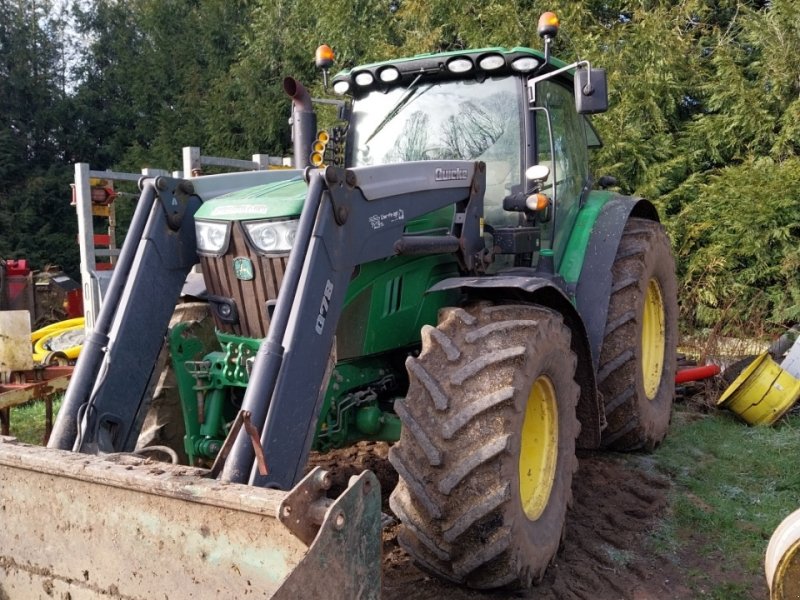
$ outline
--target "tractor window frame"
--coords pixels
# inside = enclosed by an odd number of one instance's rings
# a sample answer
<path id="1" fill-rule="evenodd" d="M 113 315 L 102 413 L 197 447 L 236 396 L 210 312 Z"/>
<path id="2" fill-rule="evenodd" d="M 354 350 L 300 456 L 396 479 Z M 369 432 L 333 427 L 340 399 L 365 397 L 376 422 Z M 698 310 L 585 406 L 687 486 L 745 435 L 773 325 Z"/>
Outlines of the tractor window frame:
<path id="1" fill-rule="evenodd" d="M 517 224 L 519 215 L 502 210 L 504 196 L 522 191 L 525 183 L 524 168 L 527 158 L 528 125 L 526 79 L 516 74 L 506 74 L 494 77 L 444 78 L 423 77 L 411 87 L 400 86 L 372 90 L 354 99 L 347 137 L 346 164 L 350 167 L 407 162 L 400 159 L 400 147 L 406 145 L 399 136 L 385 135 L 393 125 L 383 122 L 381 112 L 390 115 L 395 110 L 392 120 L 402 113 L 403 120 L 412 121 L 405 113 L 423 107 L 432 117 L 428 130 L 442 129 L 449 119 L 458 119 L 471 115 L 468 111 L 455 111 L 453 103 L 445 106 L 440 102 L 432 109 L 433 100 L 445 97 L 449 94 L 463 103 L 470 101 L 470 91 L 475 90 L 474 101 L 477 106 L 486 109 L 486 118 L 497 117 L 497 108 L 505 105 L 505 113 L 502 118 L 501 135 L 479 153 L 468 155 L 461 149 L 437 144 L 447 136 L 437 133 L 430 137 L 434 143 L 429 154 L 426 149 L 419 158 L 412 155 L 412 159 L 431 160 L 483 160 L 487 165 L 487 188 L 484 200 L 484 211 L 487 222 L 496 226 Z M 374 155 L 366 160 L 359 154 L 370 140 L 377 145 L 382 155 Z M 382 151 L 380 137 L 389 138 L 394 144 L 395 153 Z M 376 117 L 369 117 L 369 125 L 359 117 L 359 107 L 365 116 L 371 108 L 370 102 L 374 102 Z M 472 122 L 467 118 L 466 127 L 471 122 L 478 128 L 483 125 L 473 118 Z M 414 96 L 414 87 L 419 90 Z"/>
<path id="2" fill-rule="evenodd" d="M 551 175 L 545 184 L 545 190 L 553 186 L 553 175 L 556 180 L 556 193 L 560 203 L 569 198 L 580 198 L 590 179 L 588 165 L 590 144 L 587 135 L 587 126 L 594 129 L 584 115 L 578 114 L 574 107 L 573 88 L 561 79 L 552 79 L 538 82 L 535 107 L 547 108 L 547 112 L 534 110 L 529 110 L 533 122 L 532 137 L 534 147 L 529 165 L 545 164 L 551 167 Z M 552 128 L 556 157 L 555 164 L 552 157 L 544 158 L 550 154 L 549 141 L 546 140 L 548 128 Z M 536 121 L 545 114 L 549 114 L 549 122 L 542 126 Z M 571 179 L 579 177 L 569 186 L 562 174 L 572 174 Z M 559 96 L 560 105 L 554 105 L 552 98 L 554 93 Z M 559 144 L 559 140 L 564 140 L 571 137 L 571 143 Z M 595 140 L 600 141 L 595 131 Z M 553 174 L 553 163 L 556 167 Z M 575 156 L 578 152 L 583 156 Z"/>
<path id="3" fill-rule="evenodd" d="M 590 150 L 600 148 L 604 145 L 602 140 L 594 125 L 588 115 L 583 115 L 585 134 L 588 149 Z"/>

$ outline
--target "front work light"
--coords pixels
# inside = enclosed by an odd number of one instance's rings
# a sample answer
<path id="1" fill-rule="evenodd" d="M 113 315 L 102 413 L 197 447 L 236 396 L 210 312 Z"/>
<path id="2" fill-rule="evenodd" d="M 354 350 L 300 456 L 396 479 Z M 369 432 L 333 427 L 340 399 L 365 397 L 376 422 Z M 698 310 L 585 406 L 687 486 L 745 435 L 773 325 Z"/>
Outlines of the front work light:
<path id="1" fill-rule="evenodd" d="M 197 250 L 202 254 L 218 256 L 224 254 L 227 249 L 230 229 L 230 222 L 208 221 L 195 220 Z"/>
<path id="2" fill-rule="evenodd" d="M 242 223 L 253 246 L 260 252 L 270 254 L 285 254 L 290 251 L 296 234 L 298 219 L 284 221 L 250 221 Z"/>
<path id="3" fill-rule="evenodd" d="M 511 63 L 511 68 L 519 72 L 526 73 L 532 71 L 538 67 L 540 63 L 538 59 L 529 56 L 518 58 Z"/>
<path id="4" fill-rule="evenodd" d="M 343 95 L 347 93 L 350 89 L 350 83 L 345 80 L 339 80 L 334 83 L 333 88 L 334 92 L 339 95 Z"/>
<path id="5" fill-rule="evenodd" d="M 355 83 L 360 86 L 367 86 L 373 83 L 374 79 L 373 75 L 369 72 L 365 71 L 358 73 L 355 77 Z"/>
<path id="6" fill-rule="evenodd" d="M 457 58 L 450 60 L 447 64 L 447 69 L 453 73 L 464 73 L 469 71 L 473 68 L 473 64 L 469 59 L 463 58 Z"/>
<path id="7" fill-rule="evenodd" d="M 393 67 L 386 67 L 379 72 L 379 78 L 382 82 L 386 83 L 390 83 L 395 81 L 399 79 L 400 74 L 397 68 Z"/>
<path id="8" fill-rule="evenodd" d="M 495 70 L 504 66 L 505 64 L 505 58 L 498 54 L 491 54 L 481 58 L 479 61 L 479 65 L 481 69 L 488 71 Z"/>

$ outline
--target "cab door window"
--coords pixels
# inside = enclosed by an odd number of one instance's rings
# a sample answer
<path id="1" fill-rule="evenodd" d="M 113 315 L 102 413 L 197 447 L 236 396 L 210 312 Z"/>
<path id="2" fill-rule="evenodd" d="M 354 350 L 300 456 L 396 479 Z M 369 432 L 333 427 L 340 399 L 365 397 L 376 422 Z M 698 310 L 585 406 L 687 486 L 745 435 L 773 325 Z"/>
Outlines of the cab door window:
<path id="1" fill-rule="evenodd" d="M 536 105 L 547 109 L 547 113 L 543 111 L 536 111 L 537 119 L 537 163 L 549 166 L 552 172 L 545 186 L 551 186 L 555 177 L 558 211 L 556 224 L 559 230 L 565 231 L 571 228 L 579 210 L 582 192 L 588 181 L 588 156 L 583 117 L 576 112 L 572 92 L 555 81 L 551 80 L 538 83 L 536 93 Z M 566 236 L 556 234 L 557 243 L 555 249 L 557 263 L 567 241 Z M 546 114 L 550 115 L 550 126 L 552 130 L 554 158 L 551 153 L 547 123 L 543 122 Z"/>

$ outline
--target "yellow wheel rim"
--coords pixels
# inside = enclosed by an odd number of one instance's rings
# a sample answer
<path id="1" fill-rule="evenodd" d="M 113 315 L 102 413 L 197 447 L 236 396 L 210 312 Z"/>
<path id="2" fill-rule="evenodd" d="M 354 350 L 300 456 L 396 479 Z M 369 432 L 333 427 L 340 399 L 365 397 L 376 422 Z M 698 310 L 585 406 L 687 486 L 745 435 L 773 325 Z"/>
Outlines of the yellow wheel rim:
<path id="1" fill-rule="evenodd" d="M 651 400 L 655 398 L 661 381 L 664 363 L 665 345 L 665 315 L 662 291 L 660 285 L 655 279 L 650 279 L 644 301 L 642 325 L 642 353 L 641 357 L 644 389 L 647 398 Z"/>
<path id="2" fill-rule="evenodd" d="M 546 376 L 539 376 L 534 383 L 528 398 L 521 434 L 521 441 L 519 459 L 519 474 L 520 496 L 523 508 L 527 518 L 533 521 L 539 518 L 547 505 L 555 479 L 558 443 L 558 419 L 555 389 L 550 379 Z"/>

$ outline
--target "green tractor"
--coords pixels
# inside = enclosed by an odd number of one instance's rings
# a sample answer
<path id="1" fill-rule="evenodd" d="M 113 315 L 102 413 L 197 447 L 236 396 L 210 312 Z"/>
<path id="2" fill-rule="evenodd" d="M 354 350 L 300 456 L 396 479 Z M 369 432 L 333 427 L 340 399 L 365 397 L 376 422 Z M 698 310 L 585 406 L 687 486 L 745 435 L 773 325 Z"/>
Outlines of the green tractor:
<path id="1" fill-rule="evenodd" d="M 318 134 L 311 97 L 299 82 L 287 77 L 283 86 L 292 99 L 296 170 L 200 176 L 184 180 L 159 178 L 153 186 L 153 214 L 163 215 L 165 234 L 147 233 L 143 215 L 138 253 L 131 249 L 127 277 L 111 284 L 106 299 L 119 307 L 99 315 L 96 341 L 88 341 L 52 436 L 51 447 L 100 452 L 131 450 L 147 407 L 146 390 L 152 377 L 133 377 L 126 351 L 146 365 L 155 365 L 163 332 L 186 273 L 199 258 L 215 329 L 212 346 L 192 322 L 173 326 L 168 340 L 186 425 L 184 449 L 192 465 L 211 466 L 221 481 L 287 490 L 302 479 L 310 450 L 326 451 L 369 439 L 393 443 L 388 458 L 400 477 L 389 504 L 402 525 L 399 542 L 421 568 L 442 578 L 477 588 L 524 587 L 540 579 L 560 545 L 577 465 L 576 449 L 652 450 L 667 434 L 673 397 L 677 330 L 676 286 L 670 245 L 651 202 L 596 189 L 588 167 L 588 150 L 601 144 L 587 115 L 607 110 L 606 74 L 583 61 L 568 65 L 549 56 L 556 23 L 546 19 L 539 26 L 546 50 L 490 48 L 423 55 L 361 66 L 335 75 L 331 87 L 340 96 L 338 124 Z"/>

